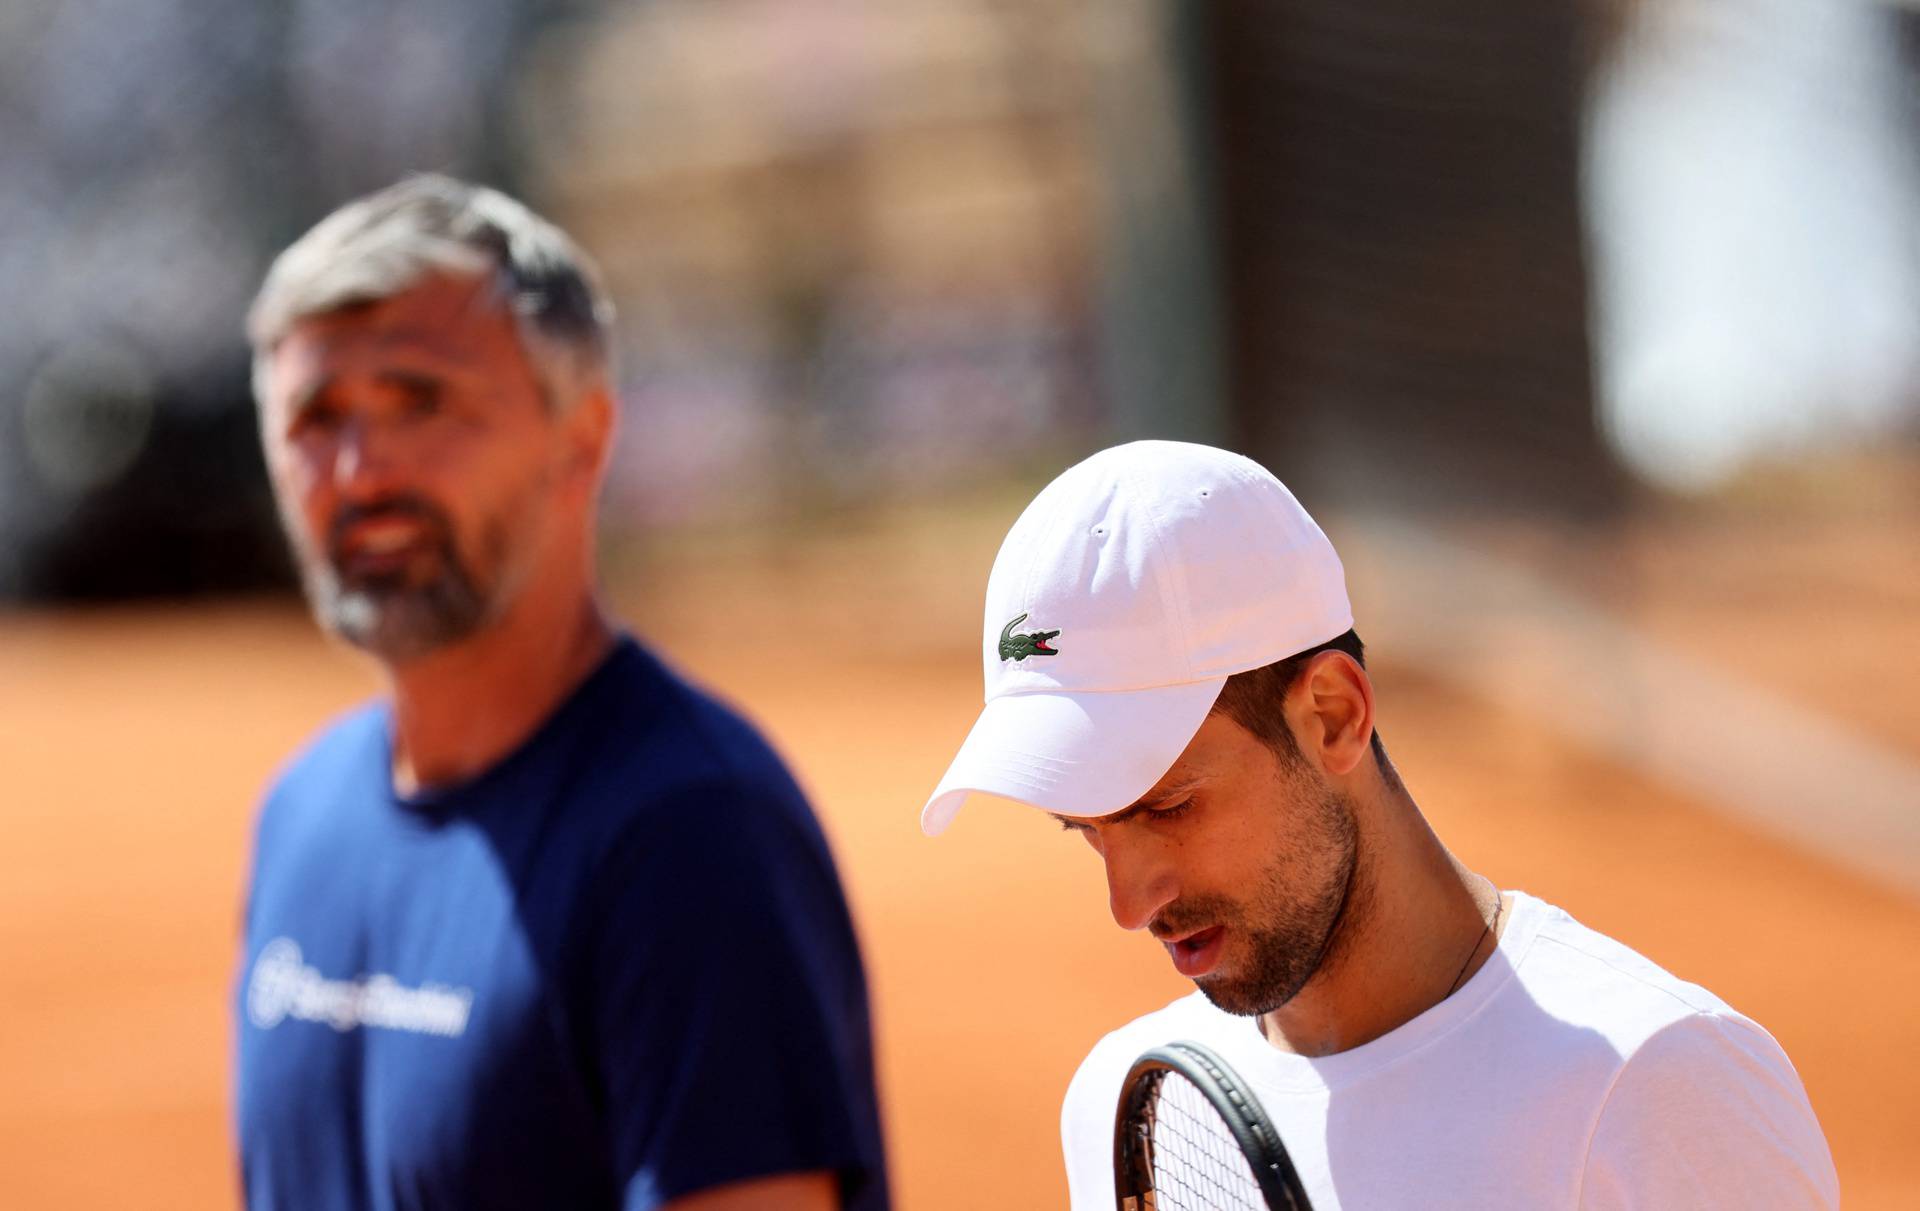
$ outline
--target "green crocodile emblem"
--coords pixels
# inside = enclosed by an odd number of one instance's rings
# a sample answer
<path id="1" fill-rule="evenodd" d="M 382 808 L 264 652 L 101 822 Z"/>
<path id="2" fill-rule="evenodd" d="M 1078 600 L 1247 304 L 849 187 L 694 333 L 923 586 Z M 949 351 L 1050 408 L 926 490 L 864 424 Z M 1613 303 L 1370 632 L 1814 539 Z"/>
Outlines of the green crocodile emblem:
<path id="1" fill-rule="evenodd" d="M 1060 630 L 1038 631 L 1027 633 L 1013 633 L 1013 628 L 1026 620 L 1030 615 L 1023 613 L 1008 622 L 1003 628 L 999 638 L 998 650 L 1001 660 L 1022 661 L 1030 656 L 1042 655 L 1049 656 L 1058 654 L 1057 650 L 1048 646 L 1048 642 L 1060 634 Z"/>

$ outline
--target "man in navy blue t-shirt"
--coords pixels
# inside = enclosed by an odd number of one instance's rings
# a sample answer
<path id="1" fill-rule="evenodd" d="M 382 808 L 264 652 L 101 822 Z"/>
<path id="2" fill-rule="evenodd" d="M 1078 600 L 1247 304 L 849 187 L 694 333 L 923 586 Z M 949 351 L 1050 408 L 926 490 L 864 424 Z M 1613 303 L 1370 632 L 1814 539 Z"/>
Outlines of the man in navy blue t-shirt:
<path id="1" fill-rule="evenodd" d="M 261 811 L 238 988 L 238 1124 L 245 1195 L 252 1209 L 879 1209 L 888 1206 L 862 962 L 831 858 L 813 813 L 779 761 L 747 724 L 662 666 L 601 612 L 592 561 L 594 505 L 612 434 L 607 305 L 582 255 L 562 233 L 505 196 L 440 177 L 417 177 L 341 208 L 277 259 L 249 316 L 265 449 L 279 505 L 317 619 L 382 665 L 392 693 L 330 726 L 284 771 Z"/>

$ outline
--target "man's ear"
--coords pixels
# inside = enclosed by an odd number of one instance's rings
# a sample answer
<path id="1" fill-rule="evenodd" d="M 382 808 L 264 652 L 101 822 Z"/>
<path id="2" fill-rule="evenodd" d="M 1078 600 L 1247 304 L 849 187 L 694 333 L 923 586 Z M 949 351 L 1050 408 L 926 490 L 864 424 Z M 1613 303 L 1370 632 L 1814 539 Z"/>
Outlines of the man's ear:
<path id="1" fill-rule="evenodd" d="M 591 488 L 597 488 L 611 457 L 616 424 L 616 410 L 609 388 L 602 382 L 584 392 L 564 418 L 569 460 L 569 471 L 584 477 Z"/>
<path id="2" fill-rule="evenodd" d="M 1315 656 L 1303 671 L 1288 698 L 1286 711 L 1301 751 L 1329 773 L 1340 777 L 1354 771 L 1370 747 L 1374 725 L 1374 697 L 1370 679 L 1358 662 L 1341 651 L 1326 651 Z"/>

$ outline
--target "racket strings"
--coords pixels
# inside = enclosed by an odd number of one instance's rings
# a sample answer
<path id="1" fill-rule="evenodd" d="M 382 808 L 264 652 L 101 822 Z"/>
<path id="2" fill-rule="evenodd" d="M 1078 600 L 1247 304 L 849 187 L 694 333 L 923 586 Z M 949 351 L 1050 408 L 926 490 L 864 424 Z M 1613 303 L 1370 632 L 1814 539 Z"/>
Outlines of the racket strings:
<path id="1" fill-rule="evenodd" d="M 1154 1211 L 1267 1211 L 1268 1206 L 1248 1162 L 1232 1134 L 1202 1092 L 1177 1072 L 1168 1072 L 1160 1083 L 1147 1115 L 1148 1152 L 1153 1172 Z"/>

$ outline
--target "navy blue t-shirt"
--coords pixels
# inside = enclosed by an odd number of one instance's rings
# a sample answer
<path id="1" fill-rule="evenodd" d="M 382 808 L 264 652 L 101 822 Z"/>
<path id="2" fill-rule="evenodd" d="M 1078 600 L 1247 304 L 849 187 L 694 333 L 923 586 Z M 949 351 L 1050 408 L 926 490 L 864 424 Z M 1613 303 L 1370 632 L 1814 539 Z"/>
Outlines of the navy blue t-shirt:
<path id="1" fill-rule="evenodd" d="M 390 708 L 375 704 L 343 718 L 298 758 L 270 793 L 261 813 L 237 993 L 239 1135 L 244 1188 L 253 1210 L 645 1208 L 718 1184 L 797 1171 L 836 1170 L 848 1208 L 888 1206 L 863 967 L 832 861 L 814 816 L 782 765 L 750 727 L 625 639 L 527 742 L 487 773 L 455 788 L 403 799 L 391 789 Z"/>

